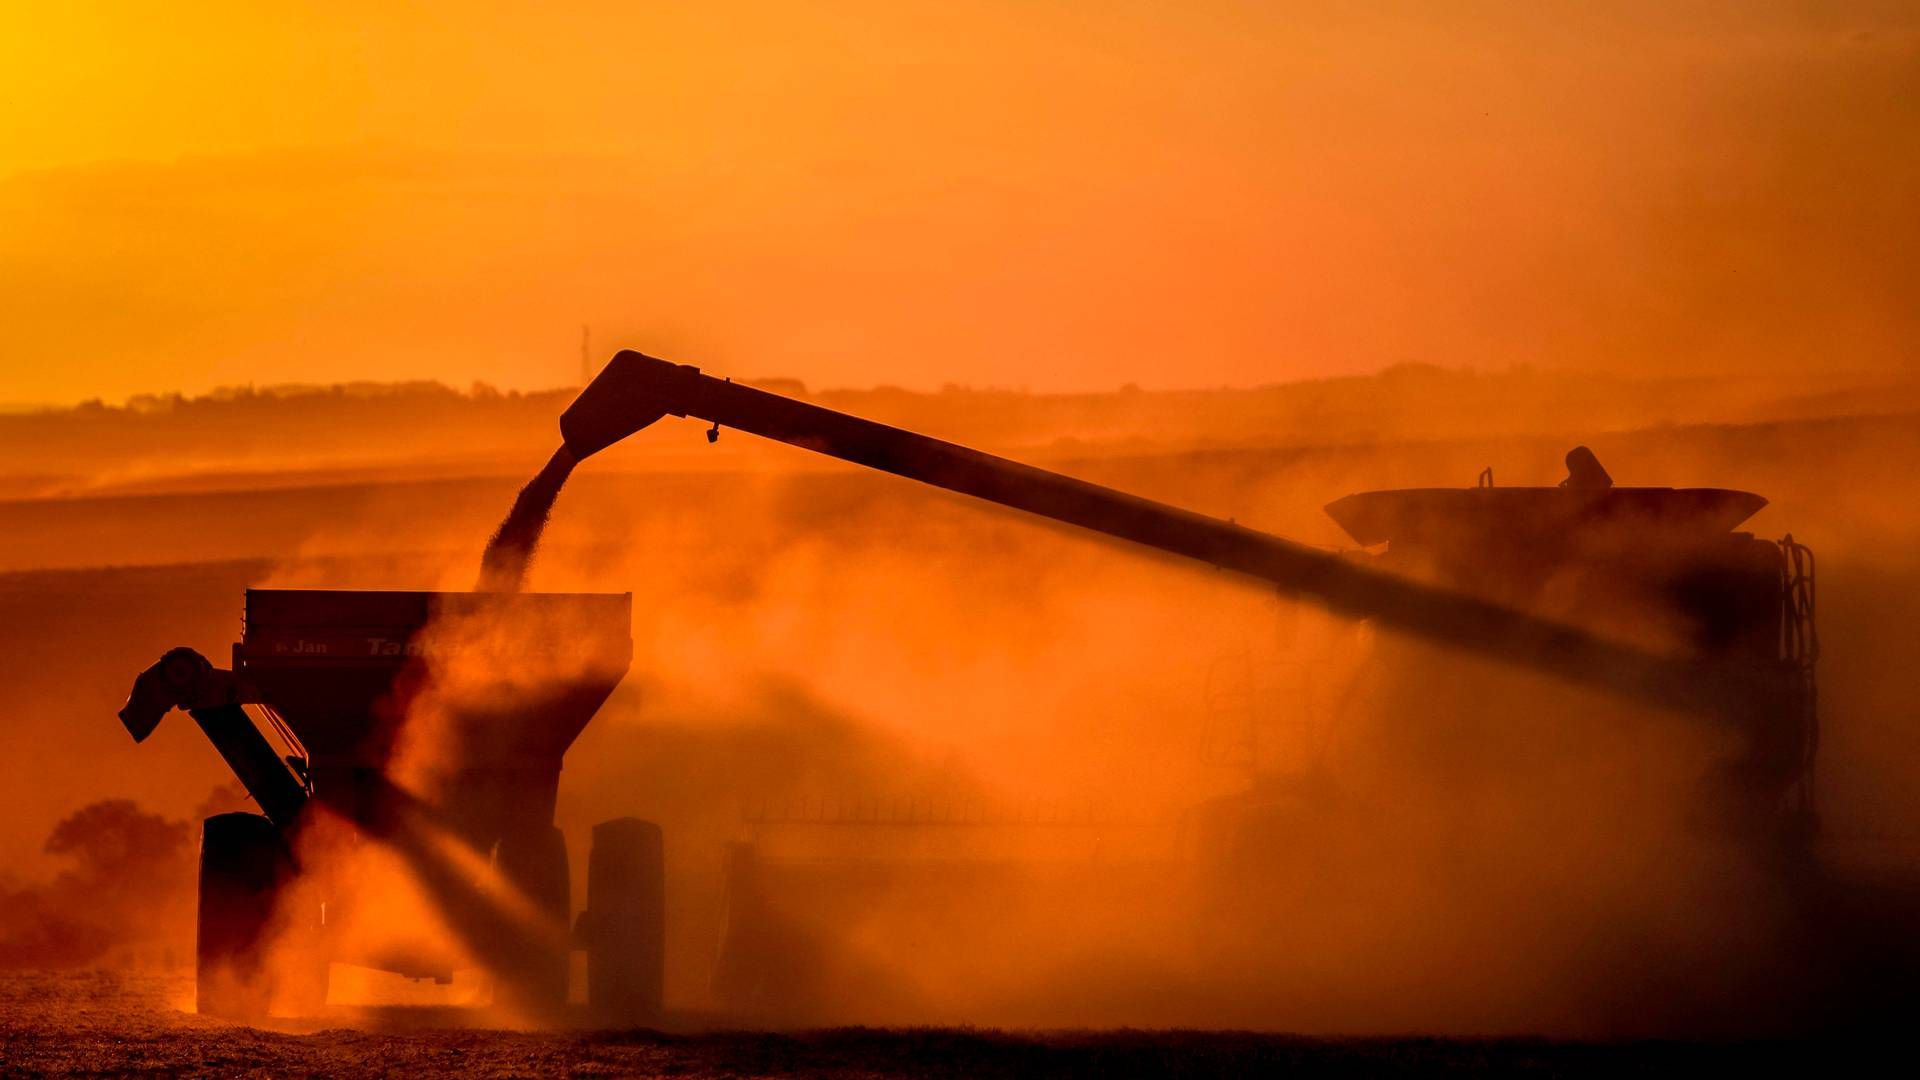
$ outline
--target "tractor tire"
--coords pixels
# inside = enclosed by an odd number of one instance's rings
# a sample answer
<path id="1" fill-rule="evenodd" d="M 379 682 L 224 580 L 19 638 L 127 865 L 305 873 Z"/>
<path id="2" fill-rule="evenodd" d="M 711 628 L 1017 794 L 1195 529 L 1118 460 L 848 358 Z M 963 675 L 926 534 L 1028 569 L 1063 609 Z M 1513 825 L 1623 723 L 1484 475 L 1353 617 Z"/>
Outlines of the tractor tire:
<path id="1" fill-rule="evenodd" d="M 291 859 L 279 831 L 265 816 L 230 812 L 204 820 L 200 849 L 196 938 L 196 1008 L 202 1014 L 242 1020 L 261 1018 L 268 1013 L 271 981 L 264 955 L 280 884 L 290 875 Z"/>
<path id="2" fill-rule="evenodd" d="M 570 949 L 567 931 L 571 910 L 570 871 L 564 835 L 558 827 L 549 826 L 539 832 L 509 836 L 501 841 L 497 854 L 498 868 L 509 883 L 520 891 L 538 913 L 539 921 L 520 941 L 510 944 L 508 960 L 496 986 L 508 1003 L 544 1014 L 558 1014 L 567 1004 L 570 975 Z"/>
<path id="3" fill-rule="evenodd" d="M 663 998 L 665 930 L 663 834 L 659 826 L 630 817 L 611 820 L 594 826 L 589 860 L 587 906 L 580 919 L 578 934 L 587 951 L 588 1004 L 600 1020 L 624 1025 L 650 1021 L 659 1015 Z"/>

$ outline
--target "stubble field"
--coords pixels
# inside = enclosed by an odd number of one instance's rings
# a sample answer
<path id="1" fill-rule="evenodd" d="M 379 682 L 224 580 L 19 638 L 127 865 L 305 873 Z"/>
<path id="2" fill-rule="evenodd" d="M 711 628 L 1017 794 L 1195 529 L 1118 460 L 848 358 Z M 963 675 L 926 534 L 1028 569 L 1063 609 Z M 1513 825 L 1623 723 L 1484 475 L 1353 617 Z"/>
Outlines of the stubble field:
<path id="1" fill-rule="evenodd" d="M 710 1077 L 761 1076 L 1110 1076 L 1385 1075 L 1451 1073 L 1480 1075 L 1595 1076 L 1840 1063 L 1868 1050 L 1797 1043 L 1581 1042 L 1533 1039 L 1317 1038 L 1243 1032 L 1117 1030 L 1018 1033 L 962 1028 L 848 1028 L 783 1032 L 708 1029 L 698 1017 L 669 1017 L 672 1030 L 513 1030 L 488 1027 L 485 1014 L 435 1009 L 330 1009 L 326 1015 L 267 1031 L 201 1018 L 182 1006 L 192 997 L 190 977 L 106 972 L 67 972 L 0 975 L 0 1067 L 9 1075 L 335 1076 L 453 1074 L 476 1077 L 581 1075 Z"/>

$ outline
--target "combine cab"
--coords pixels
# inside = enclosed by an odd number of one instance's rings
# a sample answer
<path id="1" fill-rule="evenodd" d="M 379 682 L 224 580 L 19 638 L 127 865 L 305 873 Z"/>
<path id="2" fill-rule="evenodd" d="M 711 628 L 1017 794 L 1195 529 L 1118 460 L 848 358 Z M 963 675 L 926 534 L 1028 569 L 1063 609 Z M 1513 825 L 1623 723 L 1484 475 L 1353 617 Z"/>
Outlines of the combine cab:
<path id="1" fill-rule="evenodd" d="M 631 596 L 250 590 L 231 671 L 218 670 L 192 650 L 176 649 L 139 678 L 121 719 L 140 741 L 172 706 L 188 710 L 228 762 L 262 811 L 210 817 L 202 833 L 197 961 L 200 1011 L 229 1016 L 308 1011 L 324 1002 L 327 964 L 336 960 L 446 982 L 456 967 L 476 963 L 493 977 L 496 1001 L 548 1013 L 566 1003 L 570 947 L 588 952 L 590 1004 L 607 1013 L 633 1019 L 659 1007 L 662 950 L 661 843 L 657 827 L 628 818 L 595 827 L 588 876 L 588 909 L 574 923 L 566 844 L 552 819 L 563 755 L 628 670 Z M 370 875 L 345 871 L 371 853 L 402 868 L 445 927 L 391 926 L 383 895 L 368 895 Z M 254 716 L 277 734 L 288 752 L 275 751 Z"/>

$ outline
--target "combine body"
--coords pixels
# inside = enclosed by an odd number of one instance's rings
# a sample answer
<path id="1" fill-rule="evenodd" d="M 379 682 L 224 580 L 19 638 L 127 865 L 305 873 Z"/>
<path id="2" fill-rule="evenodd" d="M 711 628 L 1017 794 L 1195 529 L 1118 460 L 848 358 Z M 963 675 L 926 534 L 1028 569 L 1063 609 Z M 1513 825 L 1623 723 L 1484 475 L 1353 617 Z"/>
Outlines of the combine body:
<path id="1" fill-rule="evenodd" d="M 628 818 L 596 827 L 589 888 L 595 907 L 573 925 L 567 854 L 553 815 L 564 754 L 628 670 L 631 595 L 459 594 L 408 592 L 249 590 L 231 672 L 218 670 L 189 650 L 175 650 L 139 680 L 121 719 L 142 739 L 171 705 L 189 710 L 263 811 L 210 818 L 203 833 L 198 993 L 203 1011 L 232 1014 L 311 1009 L 323 1000 L 326 965 L 337 960 L 445 982 L 456 967 L 476 962 L 494 977 L 497 999 L 538 1010 L 555 1009 L 567 999 L 567 949 L 583 945 L 602 991 L 596 1003 L 632 1016 L 659 1004 L 660 841 L 657 829 Z M 342 933 L 386 898 L 366 895 L 360 875 L 336 872 L 368 844 L 396 857 L 447 924 L 437 937 L 404 926 Z M 251 706 L 287 744 L 282 758 L 252 720 Z"/>
<path id="2" fill-rule="evenodd" d="M 1708 714 L 1735 728 L 1742 751 L 1724 772 L 1725 787 L 1714 795 L 1753 827 L 1783 826 L 1782 835 L 1803 839 L 1811 808 L 1810 776 L 1817 735 L 1813 680 L 1812 561 L 1807 549 L 1790 538 L 1770 542 L 1735 529 L 1767 503 L 1762 497 L 1738 490 L 1635 487 L 1494 487 L 1489 484 L 1473 488 L 1391 490 L 1352 494 L 1327 505 L 1326 511 L 1356 541 L 1376 551 L 1374 565 L 1404 578 L 1434 584 L 1690 664 L 1700 692 L 1719 704 Z"/>

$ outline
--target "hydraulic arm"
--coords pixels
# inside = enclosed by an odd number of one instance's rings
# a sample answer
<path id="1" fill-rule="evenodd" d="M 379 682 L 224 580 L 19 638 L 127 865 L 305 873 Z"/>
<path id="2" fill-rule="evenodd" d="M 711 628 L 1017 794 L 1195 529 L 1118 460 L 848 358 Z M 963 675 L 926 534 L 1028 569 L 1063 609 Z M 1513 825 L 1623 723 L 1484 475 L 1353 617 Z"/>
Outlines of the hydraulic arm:
<path id="1" fill-rule="evenodd" d="M 145 741 L 168 711 L 177 707 L 192 716 L 268 819 L 283 829 L 291 825 L 308 798 L 305 786 L 263 736 L 241 706 L 250 697 L 231 672 L 216 668 L 197 651 L 183 647 L 171 650 L 137 678 L 119 717 L 136 742 Z"/>

